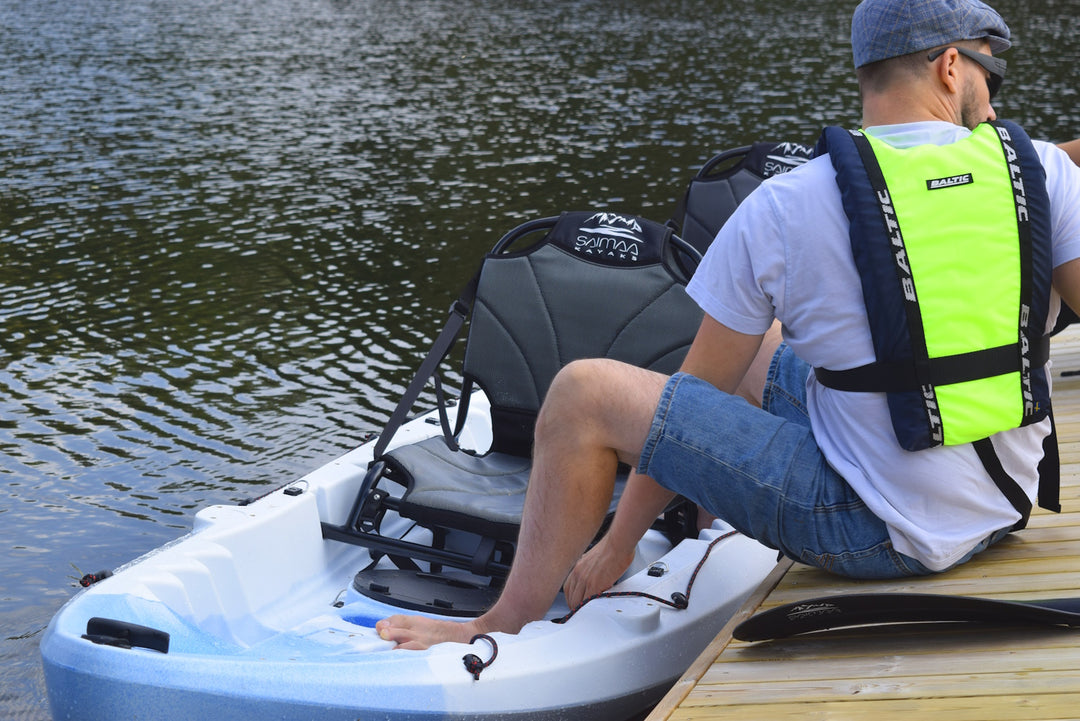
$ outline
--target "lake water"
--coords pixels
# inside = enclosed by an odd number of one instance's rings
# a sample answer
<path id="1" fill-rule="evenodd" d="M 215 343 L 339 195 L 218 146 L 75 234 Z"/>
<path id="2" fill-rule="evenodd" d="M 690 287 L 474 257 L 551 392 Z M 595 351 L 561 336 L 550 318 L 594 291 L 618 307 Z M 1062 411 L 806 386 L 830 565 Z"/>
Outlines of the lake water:
<path id="1" fill-rule="evenodd" d="M 687 0 L 413 0 L 0 0 L 0 719 L 49 719 L 37 645 L 45 626 L 85 572 L 115 567 L 186 532 L 196 508 L 254 497 L 332 459 L 380 428 L 477 259 L 503 232 L 525 220 L 573 209 L 608 208 L 665 220 L 693 171 L 717 151 L 765 138 L 813 141 L 822 124 L 857 125 L 859 113 L 847 39 L 852 2 Z M 1058 141 L 1080 135 L 1075 69 L 1080 53 L 1080 1 L 1027 3 L 999 2 L 1017 37 L 998 114 L 1022 123 L 1036 136 Z"/>

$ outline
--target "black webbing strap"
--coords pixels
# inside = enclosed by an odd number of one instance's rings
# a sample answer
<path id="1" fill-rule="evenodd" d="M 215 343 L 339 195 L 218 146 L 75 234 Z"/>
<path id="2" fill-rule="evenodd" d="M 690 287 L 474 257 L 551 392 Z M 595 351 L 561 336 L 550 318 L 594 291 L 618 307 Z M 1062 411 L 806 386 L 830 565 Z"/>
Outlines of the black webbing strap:
<path id="1" fill-rule="evenodd" d="M 1058 514 L 1061 510 L 1060 499 L 1060 457 L 1056 427 L 1052 408 L 1047 412 L 1051 422 L 1051 432 L 1043 441 L 1043 457 L 1038 466 L 1039 483 L 1038 496 L 1038 502 L 1040 507 Z"/>
<path id="2" fill-rule="evenodd" d="M 931 385 L 942 386 L 1021 371 L 1021 351 L 1018 343 L 953 355 L 928 358 L 928 380 Z M 815 378 L 825 386 L 837 390 L 855 392 L 898 392 L 920 390 L 922 386 L 914 362 L 908 360 L 891 362 L 875 362 L 847 370 L 830 370 L 822 368 L 814 368 Z M 1050 344 L 1048 336 L 1043 336 L 1030 351 L 1029 356 L 1034 367 L 1042 367 L 1049 359 Z"/>
<path id="3" fill-rule="evenodd" d="M 998 488 L 1020 514 L 1021 518 L 1011 530 L 1016 531 L 1026 527 L 1032 509 L 1032 505 L 1026 494 L 1019 485 L 1004 469 L 990 439 L 985 438 L 972 443 L 983 466 Z"/>
<path id="4" fill-rule="evenodd" d="M 443 360 L 450 352 L 472 308 L 478 285 L 480 275 L 478 271 L 464 288 L 456 301 L 452 304 L 449 316 L 443 328 L 386 424 L 374 448 L 373 457 L 376 461 L 383 455 L 391 439 L 406 419 L 410 410 L 426 384 Z M 445 429 L 446 422 L 443 416 L 442 421 Z"/>
<path id="5" fill-rule="evenodd" d="M 990 439 L 985 438 L 973 443 L 978 456 L 985 469 L 999 489 L 1021 515 L 1021 520 L 1011 529 L 1016 531 L 1026 527 L 1032 509 L 1032 505 L 1026 494 L 1015 480 L 1004 469 Z M 1051 424 L 1051 432 L 1043 439 L 1043 457 L 1038 466 L 1038 502 L 1040 507 L 1056 513 L 1060 512 L 1060 456 L 1058 446 L 1056 426 L 1051 408 L 1048 412 Z"/>

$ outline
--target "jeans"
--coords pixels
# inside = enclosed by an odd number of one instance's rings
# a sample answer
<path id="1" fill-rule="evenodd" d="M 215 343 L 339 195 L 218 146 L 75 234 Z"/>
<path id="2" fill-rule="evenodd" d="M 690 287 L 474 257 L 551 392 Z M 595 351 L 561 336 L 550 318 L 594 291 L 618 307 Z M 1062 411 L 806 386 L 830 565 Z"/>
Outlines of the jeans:
<path id="1" fill-rule="evenodd" d="M 815 441 L 806 407 L 806 380 L 811 368 L 782 343 L 772 359 L 760 409 L 697 378 L 679 372 L 665 386 L 637 469 L 667 488 L 689 498 L 745 534 L 791 558 L 842 576 L 871 579 L 896 578 L 934 573 L 917 560 L 894 550 L 886 525 L 872 513 L 841 476 L 830 467 Z M 1004 528 L 973 548 L 960 564 L 1009 533 Z"/>

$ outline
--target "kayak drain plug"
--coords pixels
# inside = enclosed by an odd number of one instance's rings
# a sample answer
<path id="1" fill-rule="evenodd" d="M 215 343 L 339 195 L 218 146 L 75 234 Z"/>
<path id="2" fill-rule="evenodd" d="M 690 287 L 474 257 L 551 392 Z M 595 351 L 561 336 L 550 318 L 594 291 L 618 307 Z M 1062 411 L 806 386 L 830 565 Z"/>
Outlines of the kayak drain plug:
<path id="1" fill-rule="evenodd" d="M 468 654 L 463 657 L 463 660 L 466 670 L 473 675 L 474 680 L 479 680 L 481 672 L 493 663 L 498 653 L 498 649 L 497 644 L 493 638 L 486 634 L 477 634 L 468 642 L 471 644 L 475 643 L 478 639 L 485 639 L 491 646 L 492 650 L 492 654 L 489 660 L 485 662 L 478 656 L 474 654 Z"/>

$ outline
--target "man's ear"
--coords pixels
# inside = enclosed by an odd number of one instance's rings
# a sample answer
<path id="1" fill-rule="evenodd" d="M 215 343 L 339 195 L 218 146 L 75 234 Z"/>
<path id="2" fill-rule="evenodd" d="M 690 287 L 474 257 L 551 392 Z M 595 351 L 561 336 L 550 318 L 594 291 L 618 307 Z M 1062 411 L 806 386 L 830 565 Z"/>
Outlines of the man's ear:
<path id="1" fill-rule="evenodd" d="M 945 86 L 950 93 L 956 94 L 960 93 L 961 83 L 959 62 L 961 56 L 955 48 L 947 48 L 944 53 L 933 61 L 934 65 L 934 71 L 938 80 Z"/>

